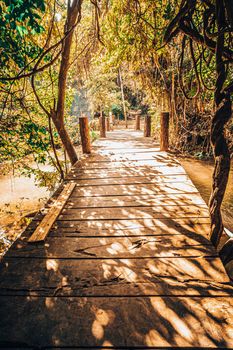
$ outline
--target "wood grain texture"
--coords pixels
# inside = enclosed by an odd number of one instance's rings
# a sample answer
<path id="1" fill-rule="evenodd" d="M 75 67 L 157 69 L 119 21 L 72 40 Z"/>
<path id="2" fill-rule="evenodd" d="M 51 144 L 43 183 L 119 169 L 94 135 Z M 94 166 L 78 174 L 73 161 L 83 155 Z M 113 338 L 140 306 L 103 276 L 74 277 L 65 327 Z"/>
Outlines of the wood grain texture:
<path id="1" fill-rule="evenodd" d="M 215 256 L 217 255 L 216 251 L 206 238 L 197 235 L 193 237 L 189 236 L 177 235 L 166 236 L 162 235 L 161 236 L 151 237 L 138 236 L 134 238 L 124 237 L 85 238 L 69 237 L 60 238 L 59 242 L 48 236 L 45 244 L 37 243 L 29 244 L 25 241 L 18 241 L 7 254 L 7 257 L 22 257 L 61 258 L 61 257 L 74 259 L 91 258 L 112 258 L 110 257 L 126 258 L 139 257 L 137 258 L 156 257 L 164 257 Z"/>
<path id="2" fill-rule="evenodd" d="M 152 347 L 178 348 L 191 347 L 195 349 L 199 347 L 209 348 L 233 348 L 233 299 L 229 297 L 164 297 L 160 296 L 148 297 L 115 297 L 111 298 L 101 297 L 96 298 L 92 297 L 44 297 L 1 296 L 0 313 L 5 316 L 0 318 L 0 337 L 2 344 L 4 341 L 21 343 L 41 347 L 48 347 L 58 345 L 62 347 L 88 347 L 107 345 L 129 348 Z"/>
<path id="3" fill-rule="evenodd" d="M 169 112 L 162 112 L 160 115 L 160 150 L 163 151 L 167 151 L 169 147 Z"/>
<path id="4" fill-rule="evenodd" d="M 150 167 L 118 167 L 117 171 L 111 168 L 98 169 L 92 168 L 94 169 L 83 169 L 77 168 L 71 169 L 70 173 L 68 174 L 67 179 L 72 179 L 76 178 L 81 179 L 88 179 L 109 178 L 135 177 L 142 176 L 152 176 L 157 177 L 161 176 L 163 177 L 167 176 L 172 176 L 181 174 L 186 175 L 183 168 L 179 167 L 169 167 L 163 166 L 163 171 L 159 171 L 158 169 Z"/>
<path id="5" fill-rule="evenodd" d="M 54 349 L 58 350 L 79 349 L 113 349 L 117 350 L 130 349 L 233 349 L 233 287 L 215 250 L 209 240 L 210 223 L 207 206 L 179 162 L 170 155 L 160 151 L 150 138 L 143 138 L 142 133 L 130 130 L 109 131 L 107 138 L 98 140 L 93 147 L 92 154 L 75 165 L 65 180 L 67 184 L 75 183 L 75 188 L 52 225 L 45 241 L 28 243 L 28 239 L 41 225 L 62 193 L 62 186 L 57 190 L 42 212 L 37 214 L 23 234 L 9 249 L 0 266 L 0 349 Z"/>
<path id="6" fill-rule="evenodd" d="M 81 142 L 82 146 L 82 150 L 84 154 L 90 154 L 91 152 L 91 142 L 89 125 L 89 121 L 87 116 L 81 116 L 83 117 L 79 117 L 79 123 Z"/>
<path id="7" fill-rule="evenodd" d="M 159 205 L 155 207 L 128 207 L 118 208 L 117 212 L 116 209 L 117 208 L 105 207 L 105 210 L 96 207 L 88 209 L 64 208 L 61 215 L 58 217 L 63 218 L 67 216 L 71 219 L 102 219 L 100 220 L 111 219 L 120 220 L 125 218 L 132 219 L 152 218 L 177 217 L 175 218 L 184 217 L 208 217 L 208 211 L 205 205 L 178 206 L 159 206 Z"/>
<path id="8" fill-rule="evenodd" d="M 138 176 L 136 177 L 132 176 L 126 177 L 128 176 L 116 178 L 113 178 L 109 177 L 104 179 L 105 178 L 97 179 L 77 179 L 77 187 L 89 186 L 120 185 L 124 185 L 151 184 L 155 184 L 159 186 L 162 183 L 178 183 L 182 182 L 182 183 L 186 182 L 192 184 L 189 180 L 187 175 L 182 174 L 178 174 L 178 175 L 158 177 L 148 176 Z"/>
<path id="9" fill-rule="evenodd" d="M 46 260 L 33 258 L 29 259 L 27 258 L 17 259 L 6 259 L 0 271 L 2 277 L 0 281 L 0 295 L 22 295 L 59 296 L 115 296 L 128 295 L 132 296 L 139 295 L 161 295 L 165 296 L 174 295 L 196 295 L 209 296 L 213 295 L 224 296 L 230 296 L 233 291 L 233 287 L 229 283 L 229 278 L 226 276 L 224 268 L 218 257 L 207 258 L 203 257 L 195 258 L 185 257 L 177 259 L 164 258 L 126 259 L 113 258 L 111 259 L 96 259 L 94 265 L 92 260 L 87 259 L 81 260 L 59 259 L 53 259 L 47 258 Z M 209 281 L 214 278 L 214 282 Z"/>
<path id="10" fill-rule="evenodd" d="M 177 193 L 182 194 L 187 194 L 197 193 L 197 191 L 193 184 L 189 183 L 182 182 L 182 181 L 174 183 L 169 183 L 153 184 L 147 181 L 147 182 L 134 185 L 132 184 L 123 184 L 114 185 L 112 184 L 108 185 L 108 184 L 100 186 L 99 184 L 95 185 L 81 186 L 81 185 L 74 190 L 74 196 L 83 197 L 97 197 L 101 196 L 130 195 L 140 195 L 169 194 L 173 194 Z"/>
<path id="11" fill-rule="evenodd" d="M 54 223 L 59 214 L 62 210 L 67 200 L 76 186 L 74 183 L 70 182 L 71 183 L 66 184 L 56 200 L 51 207 L 48 212 L 39 225 L 36 229 L 32 236 L 30 237 L 28 241 L 31 242 L 44 241 L 47 236 L 50 229 Z"/>
<path id="12" fill-rule="evenodd" d="M 144 137 L 151 137 L 151 117 L 150 115 L 146 115 L 145 117 L 144 124 Z"/>
<path id="13" fill-rule="evenodd" d="M 203 205 L 207 206 L 204 201 L 199 194 L 194 193 L 192 196 L 185 194 L 161 195 L 151 195 L 113 196 L 104 196 L 92 198 L 73 198 L 67 201 L 65 208 L 88 208 L 121 207 L 151 207 L 159 205 L 160 206 L 178 206 Z"/>
<path id="14" fill-rule="evenodd" d="M 201 235 L 208 238 L 209 232 L 209 218 L 199 218 L 171 219 L 167 218 L 163 219 L 156 219 L 152 219 L 122 220 L 67 220 L 57 220 L 54 224 L 49 233 L 49 237 L 61 237 L 65 236 L 74 237 L 86 237 L 90 236 L 95 237 L 95 236 L 102 237 L 121 236 L 125 237 L 126 236 L 130 237 L 139 236 L 175 235 L 179 234 L 188 235 L 194 233 L 203 234 Z M 32 233 L 38 225 L 40 221 L 37 220 L 32 222 L 22 235 L 22 239 Z"/>

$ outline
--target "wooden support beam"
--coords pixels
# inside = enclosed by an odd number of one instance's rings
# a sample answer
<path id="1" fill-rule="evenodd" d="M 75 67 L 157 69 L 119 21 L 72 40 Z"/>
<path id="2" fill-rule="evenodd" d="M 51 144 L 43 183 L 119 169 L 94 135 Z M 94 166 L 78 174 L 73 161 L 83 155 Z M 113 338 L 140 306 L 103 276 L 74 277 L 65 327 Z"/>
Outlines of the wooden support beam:
<path id="1" fill-rule="evenodd" d="M 144 137 L 150 137 L 151 135 L 151 116 L 147 115 L 145 116 L 144 129 Z"/>
<path id="2" fill-rule="evenodd" d="M 140 130 L 140 115 L 136 115 L 135 118 L 135 130 Z"/>
<path id="3" fill-rule="evenodd" d="M 99 117 L 99 125 L 100 133 L 100 137 L 105 138 L 106 138 L 106 128 L 105 115 L 104 117 L 103 115 Z"/>
<path id="4" fill-rule="evenodd" d="M 79 121 L 80 133 L 81 138 L 82 150 L 84 154 L 90 154 L 91 152 L 91 143 L 90 134 L 88 117 L 86 116 L 82 116 L 84 117 L 79 117 Z"/>
<path id="5" fill-rule="evenodd" d="M 160 150 L 163 151 L 167 151 L 169 147 L 169 112 L 162 112 L 160 118 Z"/>
<path id="6" fill-rule="evenodd" d="M 29 242 L 34 243 L 32 242 L 44 241 L 57 218 L 61 212 L 67 200 L 68 200 L 76 185 L 76 184 L 71 182 L 65 185 L 63 190 L 48 212 L 34 232 L 27 242 Z"/>

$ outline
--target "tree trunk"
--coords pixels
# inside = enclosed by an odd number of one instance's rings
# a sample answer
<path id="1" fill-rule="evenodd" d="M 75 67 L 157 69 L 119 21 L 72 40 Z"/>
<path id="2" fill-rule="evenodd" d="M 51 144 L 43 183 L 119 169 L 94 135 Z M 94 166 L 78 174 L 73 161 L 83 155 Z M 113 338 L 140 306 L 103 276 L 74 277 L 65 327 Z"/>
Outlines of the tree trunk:
<path id="1" fill-rule="evenodd" d="M 171 113 L 171 123 L 174 127 L 175 123 L 175 69 L 172 65 L 172 74 L 171 72 L 172 76 L 171 89 L 171 103 L 170 101 L 171 107 L 170 109 Z"/>
<path id="2" fill-rule="evenodd" d="M 233 260 L 233 238 L 230 238 L 224 245 L 220 251 L 219 250 L 219 254 L 224 265 L 225 265 L 231 261 Z"/>
<path id="3" fill-rule="evenodd" d="M 144 137 L 150 137 L 151 135 L 151 116 L 147 115 L 145 116 L 144 129 Z"/>
<path id="4" fill-rule="evenodd" d="M 78 160 L 77 153 L 67 132 L 65 126 L 64 118 L 65 108 L 66 87 L 67 77 L 69 67 L 69 63 L 72 41 L 74 30 L 76 26 L 80 21 L 81 17 L 81 10 L 82 0 L 73 0 L 67 2 L 67 17 L 64 29 L 64 40 L 62 43 L 61 61 L 60 66 L 58 78 L 58 85 L 57 102 L 54 98 L 54 106 L 50 109 L 45 106 L 42 102 L 36 90 L 34 82 L 35 75 L 32 76 L 31 82 L 34 93 L 39 104 L 48 117 L 52 119 L 55 126 L 57 130 L 65 150 L 67 153 L 72 165 Z"/>
<path id="5" fill-rule="evenodd" d="M 82 148 L 84 154 L 90 154 L 91 152 L 91 145 L 90 134 L 88 118 L 87 116 L 83 117 L 79 117 L 80 134 L 81 138 Z"/>
<path id="6" fill-rule="evenodd" d="M 223 89 L 227 74 L 226 67 L 222 55 L 224 47 L 225 38 L 224 34 L 225 18 L 225 12 L 224 5 L 222 0 L 216 0 L 217 25 L 218 33 L 216 49 L 216 66 L 217 76 L 215 94 L 216 111 L 212 120 L 211 131 L 211 142 L 213 150 L 215 162 L 215 166 L 213 175 L 212 192 L 210 197 L 209 206 L 211 221 L 211 241 L 217 248 L 223 231 L 223 226 L 221 212 L 221 206 L 224 196 L 228 180 L 230 168 L 230 155 L 227 143 L 224 135 L 226 123 L 230 120 L 232 111 L 230 93 Z"/>
<path id="7" fill-rule="evenodd" d="M 122 77 L 120 68 L 119 67 L 118 76 L 119 74 L 119 79 L 121 91 L 122 100 L 123 110 L 125 121 L 125 125 L 127 129 L 128 127 L 128 123 L 126 109 L 124 94 L 124 89 Z"/>
<path id="8" fill-rule="evenodd" d="M 160 118 L 160 150 L 163 151 L 167 151 L 169 147 L 169 112 L 162 112 Z"/>
<path id="9" fill-rule="evenodd" d="M 78 158 L 75 149 L 72 144 L 71 140 L 65 128 L 64 117 L 65 107 L 66 87 L 67 77 L 69 66 L 69 62 L 72 42 L 74 30 L 73 29 L 75 26 L 77 21 L 80 21 L 81 16 L 80 18 L 82 0 L 73 0 L 71 6 L 69 1 L 68 3 L 67 14 L 67 18 L 64 32 L 69 32 L 65 40 L 64 40 L 60 67 L 58 79 L 58 97 L 56 111 L 56 117 L 52 118 L 56 127 L 58 124 L 59 129 L 57 129 L 60 136 L 63 144 L 72 164 L 72 165 L 76 162 Z M 67 140 L 63 139 L 67 136 Z"/>
<path id="10" fill-rule="evenodd" d="M 211 132 L 211 142 L 214 154 L 215 164 L 213 176 L 212 191 L 210 198 L 209 205 L 211 221 L 211 241 L 217 248 L 223 231 L 223 227 L 221 213 L 221 206 L 224 196 L 228 180 L 229 173 L 230 169 L 230 154 L 224 134 L 223 122 L 227 114 L 231 114 L 229 106 L 230 104 L 226 99 L 223 103 L 223 105 L 218 108 L 212 121 Z"/>
<path id="11" fill-rule="evenodd" d="M 72 166 L 73 165 L 77 162 L 78 158 L 76 151 L 70 138 L 68 133 L 67 132 L 65 127 L 63 121 L 57 118 L 55 114 L 51 114 L 52 119 L 55 126 L 58 132 L 59 136 L 71 162 Z"/>
<path id="12" fill-rule="evenodd" d="M 224 196 L 228 180 L 230 168 L 230 154 L 224 133 L 224 126 L 226 122 L 230 119 L 231 115 L 231 103 L 230 98 L 225 97 L 218 105 L 215 115 L 212 121 L 211 132 L 211 142 L 214 154 L 215 164 L 213 176 L 212 191 L 210 198 L 209 205 L 211 221 L 211 240 L 213 244 L 217 247 L 219 243 L 223 230 L 223 226 L 221 214 L 221 206 Z"/>

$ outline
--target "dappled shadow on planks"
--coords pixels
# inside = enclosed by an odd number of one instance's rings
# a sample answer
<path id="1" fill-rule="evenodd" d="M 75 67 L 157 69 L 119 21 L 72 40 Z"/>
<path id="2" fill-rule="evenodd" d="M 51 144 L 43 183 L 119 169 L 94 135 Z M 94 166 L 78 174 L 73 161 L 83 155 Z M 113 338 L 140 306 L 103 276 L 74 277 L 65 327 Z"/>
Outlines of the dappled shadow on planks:
<path id="1" fill-rule="evenodd" d="M 207 346 L 231 346 L 232 318 L 232 301 L 228 297 L 232 292 L 217 282 L 209 283 L 208 276 L 201 262 L 196 259 L 189 259 L 157 261 L 150 259 L 146 260 L 142 266 L 138 267 L 139 262 L 131 259 L 112 259 L 92 262 L 80 260 L 76 265 L 69 260 L 55 259 L 42 259 L 18 261 L 21 265 L 21 277 L 16 274 L 14 282 L 19 287 L 23 282 L 24 287 L 21 291 L 16 289 L 8 290 L 8 297 L 1 297 L 1 314 L 0 329 L 5 331 L 1 340 L 13 339 L 22 343 L 26 337 L 28 344 L 43 346 L 47 345 L 68 346 L 158 346 Z M 206 263 L 221 275 L 222 271 L 217 262 L 206 259 Z M 165 263 L 168 274 L 167 280 L 161 273 Z M 11 265 L 10 258 L 8 262 L 9 269 Z M 186 278 L 189 273 L 190 281 Z M 197 276 L 199 281 L 194 281 Z"/>
<path id="2" fill-rule="evenodd" d="M 7 344 L 13 348 L 16 344 L 31 346 L 65 348 L 142 348 L 229 348 L 233 346 L 233 312 L 232 287 L 216 252 L 208 240 L 209 224 L 208 211 L 199 194 L 178 163 L 169 156 L 156 150 L 137 133 L 116 131 L 110 140 L 100 140 L 96 153 L 70 173 L 66 181 L 76 181 L 76 188 L 44 243 L 28 244 L 27 240 L 43 216 L 38 216 L 26 230 L 21 240 L 17 241 L 7 254 L 1 266 L 0 275 L 0 336 L 2 349 Z"/>

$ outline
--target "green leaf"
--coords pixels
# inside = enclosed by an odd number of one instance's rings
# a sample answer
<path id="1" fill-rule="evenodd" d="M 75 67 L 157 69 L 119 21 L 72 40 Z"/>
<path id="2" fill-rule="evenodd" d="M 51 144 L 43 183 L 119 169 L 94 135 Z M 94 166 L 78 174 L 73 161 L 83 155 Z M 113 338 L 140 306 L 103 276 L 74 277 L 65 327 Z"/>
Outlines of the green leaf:
<path id="1" fill-rule="evenodd" d="M 26 27 L 24 26 L 18 25 L 17 24 L 16 29 L 20 35 L 22 37 L 27 34 L 28 34 L 28 31 Z"/>

